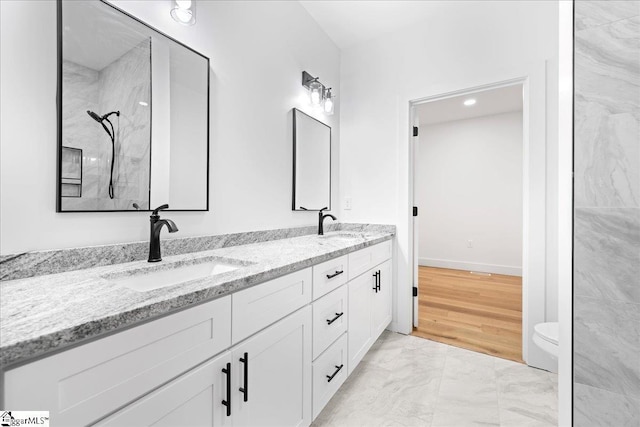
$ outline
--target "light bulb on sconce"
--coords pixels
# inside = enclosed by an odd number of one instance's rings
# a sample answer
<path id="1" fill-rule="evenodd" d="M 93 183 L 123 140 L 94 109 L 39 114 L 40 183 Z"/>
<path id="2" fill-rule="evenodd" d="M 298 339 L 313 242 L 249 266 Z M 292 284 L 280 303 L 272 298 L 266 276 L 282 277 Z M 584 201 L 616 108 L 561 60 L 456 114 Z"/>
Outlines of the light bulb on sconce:
<path id="1" fill-rule="evenodd" d="M 324 104 L 324 112 L 328 115 L 332 115 L 334 112 L 334 99 L 336 97 L 332 94 L 332 90 L 330 87 L 326 92 Z"/>
<path id="2" fill-rule="evenodd" d="M 195 14 L 195 2 L 190 0 L 173 0 L 173 7 L 171 11 L 171 15 L 174 20 L 180 24 L 189 26 L 194 25 L 196 21 Z"/>
<path id="3" fill-rule="evenodd" d="M 309 83 L 309 94 L 310 102 L 312 106 L 318 106 L 321 104 L 323 97 L 323 86 L 316 80 Z"/>

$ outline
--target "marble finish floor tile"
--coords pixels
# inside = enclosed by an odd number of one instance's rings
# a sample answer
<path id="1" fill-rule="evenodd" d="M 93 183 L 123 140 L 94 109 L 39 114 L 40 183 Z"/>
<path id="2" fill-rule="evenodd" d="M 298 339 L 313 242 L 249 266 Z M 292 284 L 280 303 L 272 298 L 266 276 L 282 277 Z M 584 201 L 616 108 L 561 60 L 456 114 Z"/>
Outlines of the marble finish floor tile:
<path id="1" fill-rule="evenodd" d="M 536 426 L 545 427 L 557 425 L 557 375 L 524 365 L 413 336 L 407 336 L 386 331 L 376 342 L 360 364 L 315 420 L 313 426 L 452 426 Z"/>

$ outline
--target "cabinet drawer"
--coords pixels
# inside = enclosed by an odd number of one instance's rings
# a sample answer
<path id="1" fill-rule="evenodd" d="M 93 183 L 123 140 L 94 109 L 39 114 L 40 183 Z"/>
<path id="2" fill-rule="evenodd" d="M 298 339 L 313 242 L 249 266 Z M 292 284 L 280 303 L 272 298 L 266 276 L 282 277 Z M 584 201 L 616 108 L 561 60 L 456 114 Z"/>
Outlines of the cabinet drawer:
<path id="1" fill-rule="evenodd" d="M 284 317 L 303 306 L 311 302 L 312 282 L 312 269 L 309 268 L 257 285 L 232 295 L 232 340 L 235 344 Z"/>
<path id="2" fill-rule="evenodd" d="M 347 330 L 347 321 L 348 317 L 347 308 L 347 303 L 348 291 L 347 286 L 343 286 L 318 300 L 313 303 L 313 359 L 315 359 L 334 341 Z"/>
<path id="3" fill-rule="evenodd" d="M 392 257 L 392 240 L 387 240 L 387 241 L 377 244 L 371 247 L 373 252 L 373 263 L 372 267 L 377 265 Z"/>
<path id="4" fill-rule="evenodd" d="M 389 240 L 363 249 L 349 254 L 348 256 L 349 276 L 349 281 L 391 257 L 392 245 L 392 241 Z"/>
<path id="5" fill-rule="evenodd" d="M 229 347 L 231 343 L 231 297 L 225 297 L 174 314 L 5 372 L 5 406 L 13 408 L 41 408 L 49 411 L 56 424 L 66 426 L 87 425 L 136 399 Z"/>
<path id="6" fill-rule="evenodd" d="M 317 265 L 313 266 L 313 300 L 317 299 L 346 283 L 348 279 L 348 256 L 345 255 L 338 258 L 333 259 Z"/>
<path id="7" fill-rule="evenodd" d="M 315 419 L 338 389 L 343 384 L 347 377 L 347 334 L 343 334 L 328 350 L 313 363 L 313 418 Z"/>

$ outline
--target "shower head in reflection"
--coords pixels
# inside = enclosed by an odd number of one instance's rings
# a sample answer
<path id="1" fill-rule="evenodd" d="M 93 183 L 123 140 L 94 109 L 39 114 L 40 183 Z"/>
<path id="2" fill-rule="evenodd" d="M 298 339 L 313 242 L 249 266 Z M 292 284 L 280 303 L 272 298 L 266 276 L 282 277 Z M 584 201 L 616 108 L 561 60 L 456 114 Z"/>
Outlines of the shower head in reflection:
<path id="1" fill-rule="evenodd" d="M 101 124 L 105 131 L 109 136 L 111 140 L 112 146 L 112 153 L 111 166 L 109 187 L 108 190 L 109 196 L 112 200 L 114 198 L 113 175 L 114 164 L 115 154 L 115 132 L 113 124 L 108 117 L 115 114 L 118 118 L 120 115 L 120 111 L 113 111 L 101 116 L 92 111 L 87 110 L 88 115 L 96 121 Z M 106 126 L 104 122 L 106 122 L 110 125 L 111 129 Z"/>
<path id="2" fill-rule="evenodd" d="M 90 117 L 91 117 L 99 123 L 101 123 L 106 120 L 108 120 L 108 117 L 114 114 L 117 116 L 121 115 L 119 111 L 113 111 L 102 116 L 100 116 L 94 112 L 89 110 L 86 110 Z"/>

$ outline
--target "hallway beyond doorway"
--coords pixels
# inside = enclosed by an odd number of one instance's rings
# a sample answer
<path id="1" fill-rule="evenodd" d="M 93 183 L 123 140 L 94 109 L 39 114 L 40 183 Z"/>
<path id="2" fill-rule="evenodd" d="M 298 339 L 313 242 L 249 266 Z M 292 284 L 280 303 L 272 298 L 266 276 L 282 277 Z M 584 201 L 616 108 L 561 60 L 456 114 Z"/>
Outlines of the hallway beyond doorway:
<path id="1" fill-rule="evenodd" d="M 473 273 L 466 271 L 419 266 L 419 326 L 413 329 L 413 335 L 420 337 L 522 363 L 522 277 L 495 274 Z"/>

